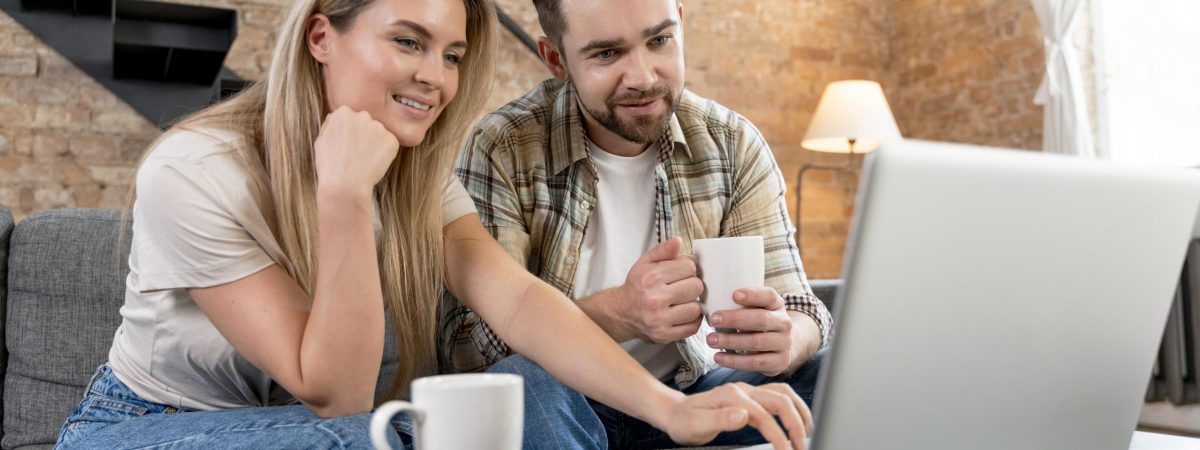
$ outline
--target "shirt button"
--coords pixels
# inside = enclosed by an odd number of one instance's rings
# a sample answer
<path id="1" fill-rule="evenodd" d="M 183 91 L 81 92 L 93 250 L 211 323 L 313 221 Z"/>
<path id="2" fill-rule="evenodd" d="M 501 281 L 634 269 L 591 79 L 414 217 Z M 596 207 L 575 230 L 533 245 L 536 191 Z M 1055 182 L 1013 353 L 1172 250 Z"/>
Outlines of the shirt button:
<path id="1" fill-rule="evenodd" d="M 592 207 L 592 203 L 590 202 L 584 201 L 581 206 L 583 210 L 587 211 L 591 209 Z"/>
<path id="2" fill-rule="evenodd" d="M 566 264 L 568 265 L 572 265 L 575 263 L 576 259 L 574 256 L 567 256 L 565 259 Z"/>

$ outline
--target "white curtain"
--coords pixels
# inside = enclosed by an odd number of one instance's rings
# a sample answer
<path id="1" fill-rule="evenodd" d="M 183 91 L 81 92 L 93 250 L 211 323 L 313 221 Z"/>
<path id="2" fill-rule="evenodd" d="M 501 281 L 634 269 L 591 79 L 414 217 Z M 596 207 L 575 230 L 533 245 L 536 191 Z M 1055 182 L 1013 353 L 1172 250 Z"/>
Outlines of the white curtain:
<path id="1" fill-rule="evenodd" d="M 1087 0 L 1031 0 L 1042 28 L 1045 42 L 1046 64 L 1045 75 L 1035 97 L 1035 104 L 1044 105 L 1043 152 L 1067 154 L 1090 158 L 1096 157 L 1078 60 L 1073 44 L 1070 39 L 1077 18 Z"/>

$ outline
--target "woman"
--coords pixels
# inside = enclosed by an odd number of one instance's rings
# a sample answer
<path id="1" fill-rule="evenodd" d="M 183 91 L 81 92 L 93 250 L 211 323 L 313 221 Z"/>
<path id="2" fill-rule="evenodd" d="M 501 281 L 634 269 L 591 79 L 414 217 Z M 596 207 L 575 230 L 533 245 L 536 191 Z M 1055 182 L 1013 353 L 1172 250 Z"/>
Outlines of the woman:
<path id="1" fill-rule="evenodd" d="M 584 394 L 655 424 L 681 443 L 698 443 L 750 423 L 781 449 L 790 442 L 771 414 L 777 414 L 800 446 L 809 413 L 797 396 L 777 387 L 727 389 L 686 398 L 656 381 L 564 297 L 513 262 L 483 228 L 464 189 L 450 177 L 450 166 L 462 138 L 487 96 L 495 47 L 493 7 L 489 0 L 299 0 L 284 22 L 267 80 L 176 125 L 153 144 L 137 170 L 126 301 L 107 364 L 98 369 L 83 399 L 61 430 L 57 447 L 142 447 L 169 444 L 197 447 L 364 447 L 385 338 L 385 314 L 394 327 L 400 361 L 386 397 L 401 395 L 412 378 L 432 372 L 438 298 L 446 288 L 481 315 L 511 346 Z M 540 418 L 531 412 L 525 422 L 537 427 Z"/>

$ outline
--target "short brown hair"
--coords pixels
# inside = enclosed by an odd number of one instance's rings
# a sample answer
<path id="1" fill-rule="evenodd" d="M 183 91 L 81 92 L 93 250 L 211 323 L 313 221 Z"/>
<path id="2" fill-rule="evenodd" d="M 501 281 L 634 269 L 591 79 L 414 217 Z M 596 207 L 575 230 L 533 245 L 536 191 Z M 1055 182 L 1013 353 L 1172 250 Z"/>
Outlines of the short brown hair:
<path id="1" fill-rule="evenodd" d="M 562 0 L 533 0 L 540 24 L 546 36 L 558 47 L 560 51 L 564 51 L 562 43 L 562 37 L 565 33 L 567 28 L 566 19 L 562 12 Z"/>

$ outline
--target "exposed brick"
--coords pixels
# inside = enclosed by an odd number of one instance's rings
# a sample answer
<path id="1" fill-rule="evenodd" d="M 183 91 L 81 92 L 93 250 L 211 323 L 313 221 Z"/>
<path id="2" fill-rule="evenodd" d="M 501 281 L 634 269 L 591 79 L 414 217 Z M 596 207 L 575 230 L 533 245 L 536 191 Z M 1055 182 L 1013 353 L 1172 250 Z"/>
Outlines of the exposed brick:
<path id="1" fill-rule="evenodd" d="M 71 136 L 69 143 L 69 150 L 72 156 L 82 162 L 113 162 L 118 161 L 118 138 L 113 135 L 103 135 L 86 134 Z"/>
<path id="2" fill-rule="evenodd" d="M 47 208 L 56 208 L 73 206 L 73 196 L 70 190 L 64 187 L 42 187 L 36 188 L 33 192 L 33 199 L 36 204 L 43 205 Z"/>
<path id="3" fill-rule="evenodd" d="M 27 126 L 31 124 L 33 116 L 25 105 L 4 104 L 0 104 L 0 123 L 6 126 L 15 127 Z"/>
<path id="4" fill-rule="evenodd" d="M 117 185 L 128 184 L 133 180 L 134 174 L 134 168 L 129 166 L 90 166 L 88 169 L 90 173 L 90 178 L 103 185 Z"/>
<path id="5" fill-rule="evenodd" d="M 92 117 L 89 109 L 72 106 L 60 105 L 37 105 L 33 126 L 40 128 L 70 128 L 76 130 L 81 130 L 86 128 L 89 124 L 89 119 Z"/>
<path id="6" fill-rule="evenodd" d="M 833 53 L 829 49 L 809 47 L 792 47 L 790 50 L 790 56 L 794 59 L 796 59 L 819 62 L 826 62 L 834 60 Z"/>
<path id="7" fill-rule="evenodd" d="M 92 175 L 88 169 L 76 163 L 70 162 L 50 164 L 49 168 L 58 181 L 65 185 L 80 185 L 91 181 Z"/>
<path id="8" fill-rule="evenodd" d="M 25 76 L 32 77 L 37 75 L 38 65 L 38 59 L 36 55 L 4 55 L 0 57 L 0 75 L 5 76 Z"/>
<path id="9" fill-rule="evenodd" d="M 0 186 L 0 205 L 9 207 L 10 209 L 20 203 L 20 188 L 11 186 Z"/>
<path id="10" fill-rule="evenodd" d="M 62 78 L 80 80 L 88 76 L 64 58 L 56 54 L 52 54 L 45 58 L 41 58 L 42 68 L 41 76 L 52 78 Z"/>
<path id="11" fill-rule="evenodd" d="M 241 16 L 246 24 L 265 26 L 271 28 L 277 27 L 282 20 L 282 14 L 280 8 L 264 7 L 255 7 L 247 7 L 241 10 Z"/>
<path id="12" fill-rule="evenodd" d="M 153 132 L 157 128 L 147 120 L 139 115 L 135 114 L 131 114 L 127 111 L 106 111 L 98 112 L 93 117 L 90 129 L 94 131 L 106 133 L 115 133 L 144 134 Z"/>
<path id="13" fill-rule="evenodd" d="M 1043 71 L 1040 29 L 1028 0 L 758 0 L 751 2 L 692 0 L 686 3 L 684 24 L 688 88 L 740 112 L 759 127 L 773 149 L 789 187 L 787 205 L 795 205 L 795 174 L 803 163 L 842 164 L 844 156 L 803 150 L 799 145 L 822 91 L 829 82 L 850 78 L 874 79 L 882 83 L 902 131 L 907 137 L 1025 148 L 1039 148 L 1041 109 L 1030 101 Z M 0 199 L 18 216 L 56 206 L 121 207 L 138 158 L 161 130 L 0 12 L 0 134 L 10 141 L 0 141 Z M 802 225 L 803 258 L 810 278 L 838 277 L 853 205 L 856 179 L 852 174 L 815 171 L 805 177 Z M 261 79 L 269 68 L 277 26 L 293 0 L 170 0 L 238 9 L 241 14 L 240 33 L 225 63 L 243 77 Z M 540 61 L 502 29 L 495 85 L 487 107 L 498 108 L 549 75 Z M 497 0 L 497 4 L 534 36 L 541 34 L 533 7 L 527 0 Z"/>
<path id="14" fill-rule="evenodd" d="M 76 207 L 93 208 L 101 207 L 101 202 L 103 199 L 103 189 L 97 183 L 90 183 L 74 187 L 73 192 L 73 199 Z"/>
<path id="15" fill-rule="evenodd" d="M 37 161 L 54 160 L 66 155 L 68 146 L 68 138 L 63 134 L 51 132 L 35 134 L 32 138 L 32 149 L 30 155 Z"/>

